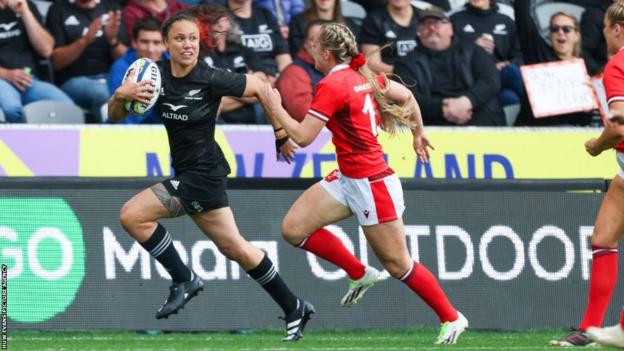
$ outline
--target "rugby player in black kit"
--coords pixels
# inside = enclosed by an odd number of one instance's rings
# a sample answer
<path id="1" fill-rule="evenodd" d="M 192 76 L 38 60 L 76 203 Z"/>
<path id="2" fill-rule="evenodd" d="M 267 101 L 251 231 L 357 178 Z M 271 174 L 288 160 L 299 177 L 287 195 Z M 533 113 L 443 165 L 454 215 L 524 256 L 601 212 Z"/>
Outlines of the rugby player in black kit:
<path id="1" fill-rule="evenodd" d="M 268 292 L 285 313 L 287 333 L 283 340 L 295 341 L 301 338 L 303 330 L 314 309 L 312 305 L 294 295 L 281 278 L 272 262 L 265 253 L 245 240 L 239 233 L 225 192 L 227 175 L 231 171 L 219 146 L 214 140 L 215 121 L 222 96 L 247 97 L 256 96 L 263 104 L 262 81 L 252 76 L 209 67 L 203 60 L 198 60 L 200 34 L 214 36 L 226 34 L 221 32 L 206 33 L 211 28 L 201 28 L 190 12 L 181 12 L 166 20 L 162 28 L 163 39 L 172 58 L 158 63 L 162 78 L 162 87 L 155 107 L 167 130 L 175 176 L 144 190 L 125 203 L 120 212 L 120 221 L 125 230 L 167 269 L 172 279 L 169 296 L 162 307 L 156 312 L 156 318 L 166 318 L 180 309 L 204 287 L 199 276 L 183 263 L 174 246 L 170 234 L 158 221 L 162 218 L 170 218 L 188 214 L 196 224 L 216 245 L 227 258 L 235 261 Z M 115 91 L 109 102 L 109 119 L 119 120 L 127 114 L 123 106 L 125 101 L 138 101 L 147 103 L 154 92 L 147 82 L 137 84 L 128 79 Z M 295 145 L 291 143 L 279 125 L 275 125 L 277 150 L 288 160 L 292 158 Z"/>

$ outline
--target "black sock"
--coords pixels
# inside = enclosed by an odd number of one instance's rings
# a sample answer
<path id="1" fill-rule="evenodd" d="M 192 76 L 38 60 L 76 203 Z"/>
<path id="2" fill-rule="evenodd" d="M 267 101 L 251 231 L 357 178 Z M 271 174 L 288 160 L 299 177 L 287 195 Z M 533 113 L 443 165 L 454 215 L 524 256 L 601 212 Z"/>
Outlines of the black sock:
<path id="1" fill-rule="evenodd" d="M 147 241 L 140 243 L 150 254 L 153 257 L 164 266 L 171 276 L 174 283 L 179 283 L 191 280 L 191 271 L 182 261 L 174 246 L 170 235 L 164 227 L 159 222 L 151 237 Z"/>
<path id="2" fill-rule="evenodd" d="M 297 308 L 298 298 L 292 293 L 283 280 L 266 254 L 257 267 L 256 267 L 246 272 L 261 285 L 281 308 L 287 314 L 293 311 Z"/>

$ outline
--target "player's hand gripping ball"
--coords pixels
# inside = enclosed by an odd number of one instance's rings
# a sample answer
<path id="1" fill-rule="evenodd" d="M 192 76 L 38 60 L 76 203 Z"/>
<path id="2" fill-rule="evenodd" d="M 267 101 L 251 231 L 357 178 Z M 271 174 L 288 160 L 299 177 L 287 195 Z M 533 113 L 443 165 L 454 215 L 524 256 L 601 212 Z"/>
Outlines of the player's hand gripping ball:
<path id="1" fill-rule="evenodd" d="M 131 72 L 136 72 L 132 77 L 132 81 L 135 83 L 139 83 L 143 81 L 150 81 L 150 86 L 154 89 L 154 93 L 151 98 L 149 104 L 145 104 L 137 101 L 127 101 L 124 105 L 125 109 L 131 113 L 137 115 L 141 115 L 153 107 L 158 98 L 161 87 L 161 78 L 159 70 L 156 63 L 146 58 L 140 58 L 133 62 L 127 70 L 124 76 L 124 82 L 130 73 Z"/>

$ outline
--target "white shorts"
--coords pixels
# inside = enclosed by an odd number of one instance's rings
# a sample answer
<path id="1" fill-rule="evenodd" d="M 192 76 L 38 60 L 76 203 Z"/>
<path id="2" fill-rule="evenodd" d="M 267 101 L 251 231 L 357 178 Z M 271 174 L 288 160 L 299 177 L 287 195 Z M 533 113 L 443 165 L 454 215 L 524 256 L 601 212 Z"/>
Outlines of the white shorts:
<path id="1" fill-rule="evenodd" d="M 620 170 L 618 174 L 619 177 L 624 179 L 624 153 L 619 151 L 616 152 L 616 157 Z"/>
<path id="2" fill-rule="evenodd" d="M 350 209 L 357 217 L 360 225 L 373 225 L 392 221 L 401 217 L 405 208 L 402 187 L 399 177 L 390 169 L 377 175 L 367 178 L 350 178 L 341 174 L 339 170 L 334 170 L 319 183 L 339 202 Z"/>

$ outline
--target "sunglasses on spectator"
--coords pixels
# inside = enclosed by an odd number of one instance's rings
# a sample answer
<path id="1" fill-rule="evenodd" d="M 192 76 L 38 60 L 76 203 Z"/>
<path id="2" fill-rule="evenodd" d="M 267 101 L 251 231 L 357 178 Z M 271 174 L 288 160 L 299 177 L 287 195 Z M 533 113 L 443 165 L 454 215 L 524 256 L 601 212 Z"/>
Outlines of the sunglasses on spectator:
<path id="1" fill-rule="evenodd" d="M 567 34 L 575 30 L 575 27 L 570 25 L 561 25 L 563 26 L 557 25 L 550 25 L 549 29 L 551 33 L 557 33 L 561 30 L 563 30 L 564 33 Z"/>

